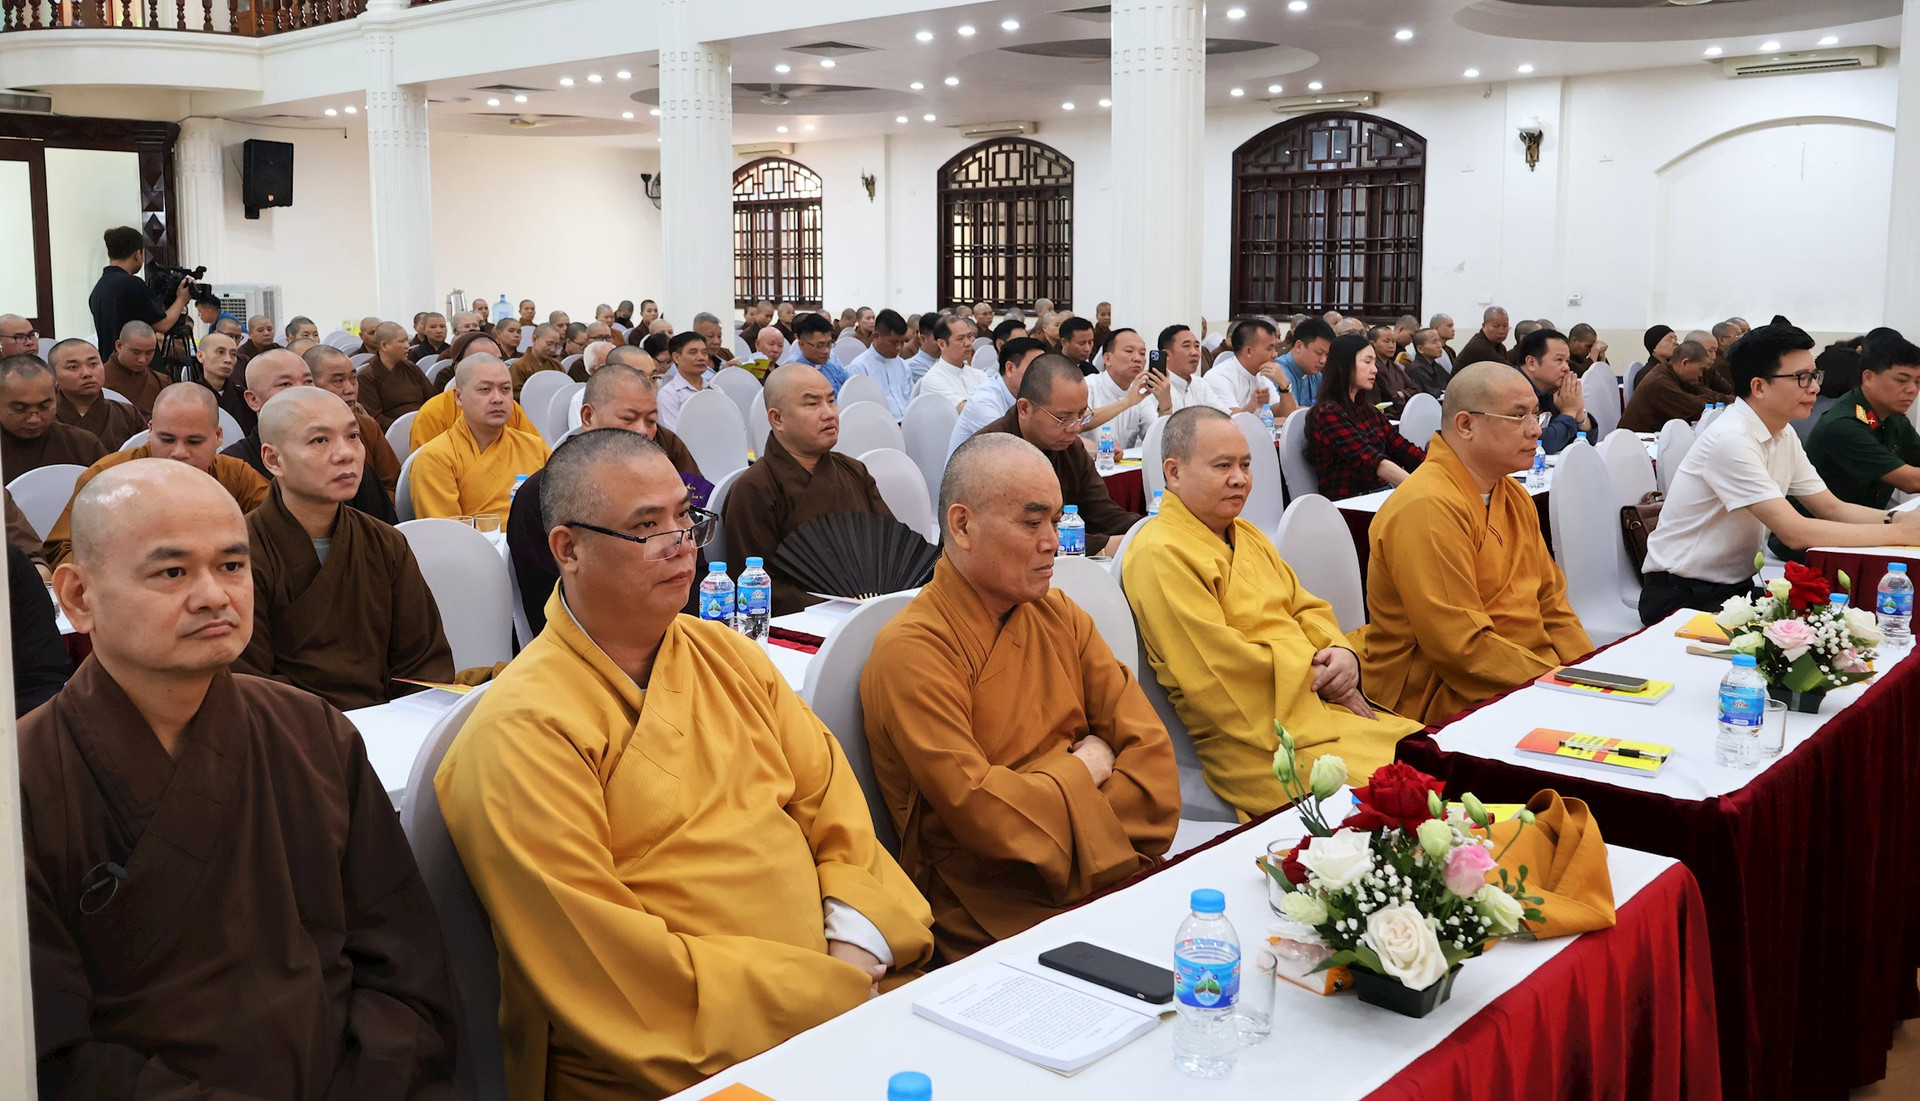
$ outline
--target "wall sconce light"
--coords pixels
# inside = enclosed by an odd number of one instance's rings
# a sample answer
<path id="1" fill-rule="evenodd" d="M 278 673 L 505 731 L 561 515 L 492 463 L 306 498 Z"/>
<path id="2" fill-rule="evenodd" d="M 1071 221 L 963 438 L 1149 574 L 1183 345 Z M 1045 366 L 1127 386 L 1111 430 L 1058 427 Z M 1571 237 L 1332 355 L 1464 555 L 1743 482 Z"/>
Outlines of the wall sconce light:
<path id="1" fill-rule="evenodd" d="M 864 172 L 859 177 L 871 203 L 874 200 L 876 191 L 877 181 L 876 177 L 872 174 Z"/>
<path id="2" fill-rule="evenodd" d="M 661 175 L 652 173 L 641 173 L 645 195 L 657 209 L 661 209 Z"/>
<path id="3" fill-rule="evenodd" d="M 1530 172 L 1535 170 L 1539 160 L 1541 144 L 1543 139 L 1543 129 L 1537 117 L 1529 116 L 1522 119 L 1518 127 L 1518 134 L 1525 150 L 1525 159 Z"/>

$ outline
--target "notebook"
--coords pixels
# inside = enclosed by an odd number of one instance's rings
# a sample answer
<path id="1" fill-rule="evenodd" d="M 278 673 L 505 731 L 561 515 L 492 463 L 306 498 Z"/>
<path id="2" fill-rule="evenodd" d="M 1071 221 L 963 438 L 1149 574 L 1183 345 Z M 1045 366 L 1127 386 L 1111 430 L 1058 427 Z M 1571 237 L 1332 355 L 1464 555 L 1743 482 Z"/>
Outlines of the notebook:
<path id="1" fill-rule="evenodd" d="M 914 1013 L 976 1040 L 1064 1076 L 1071 1075 L 1157 1027 L 1162 1009 L 1040 966 L 1033 958 L 1015 958 L 976 968 L 914 1001 Z"/>
<path id="2" fill-rule="evenodd" d="M 1729 640 L 1729 635 L 1716 622 L 1713 613 L 1700 612 L 1675 632 L 1676 637 L 1711 643 L 1726 644 Z"/>
<path id="3" fill-rule="evenodd" d="M 1607 769 L 1656 774 L 1673 752 L 1672 745 L 1580 734 L 1538 727 L 1516 744 L 1519 750 Z"/>
<path id="4" fill-rule="evenodd" d="M 1649 705 L 1658 703 L 1673 691 L 1674 683 L 1650 680 L 1644 688 L 1631 692 L 1620 689 L 1598 687 L 1573 683 L 1560 679 L 1558 674 L 1567 667 L 1563 666 L 1539 677 L 1534 684 L 1549 690 Z"/>

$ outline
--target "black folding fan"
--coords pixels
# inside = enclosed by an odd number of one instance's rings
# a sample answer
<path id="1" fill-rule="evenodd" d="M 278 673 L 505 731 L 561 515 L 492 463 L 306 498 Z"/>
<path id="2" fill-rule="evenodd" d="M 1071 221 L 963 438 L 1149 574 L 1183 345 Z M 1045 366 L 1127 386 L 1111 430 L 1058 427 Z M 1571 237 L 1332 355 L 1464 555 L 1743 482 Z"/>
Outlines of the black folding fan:
<path id="1" fill-rule="evenodd" d="M 781 542 L 772 559 L 775 568 L 808 592 L 860 599 L 922 586 L 930 579 L 941 551 L 898 520 L 871 513 L 850 511 L 824 515 L 800 526 Z"/>

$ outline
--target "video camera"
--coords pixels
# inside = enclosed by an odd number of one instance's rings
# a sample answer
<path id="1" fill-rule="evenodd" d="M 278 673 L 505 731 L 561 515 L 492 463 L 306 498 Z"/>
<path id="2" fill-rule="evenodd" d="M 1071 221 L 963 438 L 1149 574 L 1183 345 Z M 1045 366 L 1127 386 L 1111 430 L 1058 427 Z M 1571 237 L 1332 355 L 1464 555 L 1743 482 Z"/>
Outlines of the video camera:
<path id="1" fill-rule="evenodd" d="M 220 299 L 205 282 L 206 267 L 202 265 L 192 269 L 158 264 L 147 264 L 144 270 L 149 287 L 164 306 L 172 301 L 182 280 L 189 279 L 194 282 L 189 295 L 192 302 L 220 306 Z"/>

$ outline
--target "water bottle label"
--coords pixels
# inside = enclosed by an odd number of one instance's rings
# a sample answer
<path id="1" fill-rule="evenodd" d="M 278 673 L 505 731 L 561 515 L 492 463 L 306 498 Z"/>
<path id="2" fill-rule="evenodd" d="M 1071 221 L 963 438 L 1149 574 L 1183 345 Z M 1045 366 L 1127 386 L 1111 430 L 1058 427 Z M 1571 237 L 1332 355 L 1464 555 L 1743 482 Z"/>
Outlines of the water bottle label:
<path id="1" fill-rule="evenodd" d="M 1232 1008 L 1238 1000 L 1241 960 L 1237 955 L 1228 961 L 1204 962 L 1176 955 L 1176 996 L 1181 1004 L 1206 1009 Z"/>
<path id="2" fill-rule="evenodd" d="M 726 590 L 708 590 L 703 587 L 700 598 L 700 615 L 703 620 L 724 621 L 734 612 L 734 593 Z"/>
<path id="3" fill-rule="evenodd" d="M 749 615 L 767 615 L 770 609 L 770 589 L 757 585 L 742 588 L 740 592 L 743 611 Z"/>
<path id="4" fill-rule="evenodd" d="M 1913 591 L 1882 591 L 1877 596 L 1877 612 L 1882 615 L 1899 616 L 1908 616 L 1912 615 Z"/>
<path id="5" fill-rule="evenodd" d="M 1085 554 L 1085 528 L 1061 528 L 1058 535 L 1061 554 Z"/>
<path id="6" fill-rule="evenodd" d="M 1760 727 L 1763 723 L 1765 712 L 1765 696 L 1752 690 L 1723 688 L 1720 693 L 1720 722 L 1729 726 Z"/>

